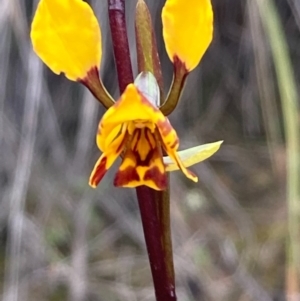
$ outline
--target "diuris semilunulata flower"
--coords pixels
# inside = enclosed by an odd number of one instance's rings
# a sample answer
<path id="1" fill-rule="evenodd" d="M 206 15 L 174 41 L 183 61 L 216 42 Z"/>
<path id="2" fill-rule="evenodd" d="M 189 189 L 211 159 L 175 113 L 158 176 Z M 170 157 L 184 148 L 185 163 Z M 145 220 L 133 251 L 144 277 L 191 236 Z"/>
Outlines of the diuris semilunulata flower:
<path id="1" fill-rule="evenodd" d="M 179 140 L 175 131 L 168 120 L 157 107 L 156 107 L 136 88 L 134 84 L 129 84 L 120 98 L 104 115 L 99 125 L 97 137 L 97 145 L 103 153 L 96 164 L 90 178 L 90 185 L 94 187 L 98 184 L 106 172 L 121 153 L 124 152 L 121 165 L 116 175 L 114 182 L 115 186 L 133 187 L 145 185 L 157 190 L 164 190 L 167 186 L 167 182 L 166 169 L 163 160 L 162 148 L 190 180 L 197 182 L 198 178 L 190 171 L 185 168 L 177 154 L 177 150 L 179 145 Z"/>
<path id="2" fill-rule="evenodd" d="M 129 84 L 116 103 L 105 89 L 99 76 L 99 69 L 102 54 L 101 31 L 97 19 L 89 5 L 81 0 L 40 0 L 31 26 L 31 38 L 34 50 L 51 70 L 58 74 L 63 72 L 68 79 L 84 83 L 101 103 L 108 109 L 100 121 L 96 141 L 102 153 L 93 170 L 88 183 L 95 188 L 118 156 L 122 156 L 122 162 L 114 180 L 115 186 L 134 187 L 141 185 L 146 185 L 157 190 L 164 190 L 167 185 L 166 172 L 180 169 L 190 179 L 197 182 L 197 176 L 185 168 L 209 157 L 219 149 L 221 142 L 217 142 L 199 146 L 183 151 L 178 152 L 179 141 L 175 131 L 161 110 L 150 102 L 145 95 L 133 83 Z M 213 27 L 213 15 L 210 0 L 167 0 L 162 11 L 163 35 L 167 52 L 176 69 L 177 63 L 187 73 L 197 66 L 212 39 Z M 167 153 L 169 157 L 163 157 L 163 150 Z"/>

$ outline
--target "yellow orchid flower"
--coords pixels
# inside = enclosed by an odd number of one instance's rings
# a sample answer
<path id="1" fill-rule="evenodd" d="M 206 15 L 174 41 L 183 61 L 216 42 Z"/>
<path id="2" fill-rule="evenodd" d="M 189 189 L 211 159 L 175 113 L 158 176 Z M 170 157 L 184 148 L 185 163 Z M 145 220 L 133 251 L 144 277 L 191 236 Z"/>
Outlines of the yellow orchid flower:
<path id="1" fill-rule="evenodd" d="M 114 181 L 115 186 L 132 187 L 145 185 L 157 190 L 164 190 L 167 186 L 167 181 L 161 146 L 176 163 L 186 176 L 197 183 L 197 177 L 183 166 L 176 152 L 179 142 L 176 133 L 165 116 L 155 106 L 151 104 L 143 94 L 138 90 L 134 84 L 129 84 L 120 98 L 104 115 L 98 127 L 97 144 L 100 149 L 103 153 L 97 162 L 91 175 L 89 183 L 92 187 L 96 187 L 106 172 L 111 166 L 120 154 L 124 151 L 123 160 Z"/>
<path id="2" fill-rule="evenodd" d="M 34 50 L 55 74 L 64 73 L 68 79 L 81 82 L 87 86 L 96 97 L 105 107 L 109 108 L 100 121 L 96 142 L 102 153 L 93 170 L 89 182 L 92 187 L 96 187 L 118 156 L 122 156 L 122 162 L 114 181 L 116 186 L 131 187 L 145 185 L 157 190 L 164 190 L 167 186 L 166 171 L 171 171 L 179 169 L 190 179 L 197 183 L 198 177 L 185 167 L 199 162 L 209 157 L 219 149 L 221 142 L 217 142 L 196 147 L 182 152 L 178 152 L 179 140 L 175 131 L 165 116 L 173 110 L 172 105 L 164 104 L 160 109 L 151 103 L 147 94 L 137 83 L 130 83 L 116 103 L 105 89 L 99 77 L 99 68 L 102 54 L 101 45 L 101 31 L 97 20 L 90 6 L 82 0 L 40 0 L 31 26 L 31 38 Z M 187 6 L 186 0 L 167 0 L 162 12 L 163 30 L 163 35 L 168 54 L 175 67 L 175 83 L 168 98 L 175 99 L 174 104 L 178 101 L 187 73 L 196 67 L 210 43 L 212 38 L 212 28 L 213 16 L 210 0 L 190 0 Z M 139 66 L 144 66 L 146 70 L 161 76 L 160 67 L 153 34 L 150 43 L 148 31 L 151 21 L 144 22 L 141 13 L 145 8 L 143 0 L 139 0 L 140 11 L 137 15 L 137 26 Z M 163 150 L 167 153 L 169 157 L 163 157 Z"/>
<path id="3" fill-rule="evenodd" d="M 102 152 L 94 167 L 89 179 L 89 184 L 94 188 L 98 185 L 108 170 L 120 155 L 122 161 L 114 180 L 115 186 L 128 187 L 138 187 L 136 189 L 155 289 L 156 300 L 164 301 L 168 296 L 176 299 L 169 212 L 170 201 L 169 182 L 166 173 L 179 169 L 191 180 L 197 183 L 198 179 L 187 167 L 207 159 L 219 149 L 222 141 L 198 146 L 179 152 L 179 140 L 177 134 L 166 117 L 174 110 L 180 98 L 188 73 L 197 66 L 212 40 L 213 24 L 213 15 L 210 0 L 166 0 L 162 13 L 163 35 L 168 55 L 173 64 L 173 79 L 167 97 L 163 95 L 163 77 L 150 13 L 144 0 L 137 0 L 135 19 L 136 46 L 138 77 L 134 80 L 130 56 L 130 49 L 126 29 L 125 0 L 108 0 L 108 14 L 119 86 L 121 96 L 115 102 L 106 90 L 99 76 L 99 70 L 102 56 L 101 31 L 97 20 L 90 6 L 84 0 L 40 0 L 33 20 L 30 34 L 34 51 L 55 74 L 64 73 L 67 78 L 84 84 L 103 105 L 108 109 L 100 121 L 96 138 L 97 145 Z M 159 193 L 155 191 L 168 190 Z"/>
<path id="4" fill-rule="evenodd" d="M 196 183 L 198 180 L 197 176 L 186 168 L 182 162 L 177 152 L 179 144 L 179 140 L 175 131 L 168 120 L 157 107 L 153 105 L 137 87 L 133 84 L 129 84 L 119 100 L 104 114 L 102 119 L 99 124 L 97 138 L 97 144 L 99 148 L 103 153 L 97 162 L 91 174 L 89 183 L 92 187 L 96 187 L 107 171 L 118 157 L 123 152 L 122 162 L 114 181 L 115 186 L 130 187 L 136 187 L 141 185 L 145 185 L 157 190 L 164 190 L 167 186 L 166 170 L 173 170 L 180 169 L 190 179 Z M 185 158 L 186 164 L 192 165 L 196 163 L 193 158 L 198 162 L 212 155 L 219 148 L 221 141 L 202 149 L 194 149 L 192 153 Z M 163 160 L 162 149 L 167 153 L 169 157 Z"/>

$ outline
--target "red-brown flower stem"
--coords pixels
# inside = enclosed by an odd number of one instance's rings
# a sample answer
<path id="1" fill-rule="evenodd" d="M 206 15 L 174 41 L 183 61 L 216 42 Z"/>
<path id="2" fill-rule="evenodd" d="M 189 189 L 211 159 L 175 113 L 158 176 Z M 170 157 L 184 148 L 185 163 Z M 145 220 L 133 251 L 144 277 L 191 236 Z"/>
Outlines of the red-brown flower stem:
<path id="1" fill-rule="evenodd" d="M 170 232 L 169 197 L 169 193 L 167 192 L 153 190 L 145 186 L 141 186 L 136 189 L 142 220 L 144 232 L 148 253 L 151 270 L 155 289 L 156 301 L 177 301 L 175 290 L 174 274 L 171 237 Z"/>
<path id="2" fill-rule="evenodd" d="M 139 205 L 149 259 L 154 284 L 156 299 L 158 301 L 176 301 L 174 278 L 173 258 L 170 229 L 170 216 L 169 191 L 157 191 L 145 186 L 141 186 L 136 189 Z M 109 15 L 114 52 L 117 68 L 120 92 L 122 93 L 128 84 L 133 82 L 133 76 L 130 58 L 129 49 L 125 20 L 125 0 L 108 0 L 109 10 Z"/>
<path id="3" fill-rule="evenodd" d="M 126 27 L 125 14 L 125 0 L 108 0 L 109 19 L 112 36 L 112 40 L 117 71 L 120 93 L 122 93 L 125 89 L 128 84 L 133 82 L 133 76 L 130 55 L 127 33 Z"/>

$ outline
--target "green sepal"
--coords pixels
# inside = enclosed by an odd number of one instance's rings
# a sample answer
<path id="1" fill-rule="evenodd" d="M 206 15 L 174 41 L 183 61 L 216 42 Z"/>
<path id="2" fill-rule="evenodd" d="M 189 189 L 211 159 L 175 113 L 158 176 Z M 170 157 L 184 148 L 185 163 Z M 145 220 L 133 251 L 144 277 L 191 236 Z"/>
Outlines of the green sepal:
<path id="1" fill-rule="evenodd" d="M 177 152 L 179 156 L 185 167 L 188 167 L 203 161 L 211 156 L 216 152 L 217 152 L 223 142 L 224 141 L 219 141 L 217 142 L 201 145 Z M 169 157 L 170 156 L 163 157 L 163 159 L 166 166 L 166 171 L 174 171 L 179 169 L 178 165 L 172 161 Z"/>

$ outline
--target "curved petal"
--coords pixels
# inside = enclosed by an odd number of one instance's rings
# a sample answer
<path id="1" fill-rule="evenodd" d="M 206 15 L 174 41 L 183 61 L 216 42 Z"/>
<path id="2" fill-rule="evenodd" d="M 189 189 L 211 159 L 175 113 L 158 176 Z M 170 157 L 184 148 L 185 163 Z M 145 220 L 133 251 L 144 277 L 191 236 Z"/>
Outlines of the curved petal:
<path id="1" fill-rule="evenodd" d="M 113 141 L 111 142 L 110 146 L 107 151 L 102 154 L 96 163 L 90 176 L 89 181 L 89 185 L 94 188 L 97 186 L 104 176 L 109 168 L 111 167 L 114 162 L 121 153 L 125 145 L 127 137 L 126 133 L 128 133 L 126 131 L 122 131 L 118 137 Z"/>
<path id="2" fill-rule="evenodd" d="M 106 173 L 109 167 L 108 165 L 107 167 L 107 156 L 104 154 L 103 153 L 97 161 L 91 173 L 89 180 L 89 184 L 92 188 L 96 188 L 99 183 L 102 179 Z M 115 160 L 117 157 L 116 155 Z"/>
<path id="3" fill-rule="evenodd" d="M 178 155 L 180 159 L 185 167 L 188 167 L 203 161 L 210 157 L 216 152 L 217 152 L 223 142 L 224 141 L 219 141 L 217 142 L 211 143 L 197 146 L 186 150 L 177 152 Z M 174 171 L 179 169 L 179 166 L 175 163 L 173 161 L 170 157 L 164 157 L 163 159 L 166 166 L 166 171 Z"/>
<path id="4" fill-rule="evenodd" d="M 185 64 L 186 68 L 190 71 L 195 68 L 198 64 L 209 45 L 212 39 L 213 31 L 213 13 L 210 0 L 167 0 L 162 11 L 163 35 L 168 55 L 171 61 L 174 62 L 174 58 L 176 57 Z"/>
<path id="5" fill-rule="evenodd" d="M 90 6 L 81 0 L 41 0 L 38 5 L 31 27 L 31 38 L 34 50 L 44 62 L 54 73 L 58 74 L 62 72 L 71 80 L 76 80 L 84 78 L 88 71 L 95 67 L 99 68 L 101 57 L 101 34 L 98 22 Z"/>
<path id="6" fill-rule="evenodd" d="M 103 127 L 100 121 L 98 128 L 98 130 L 96 138 L 96 142 L 99 149 L 103 152 L 107 151 L 107 150 L 110 146 L 110 144 L 117 138 L 121 131 L 123 132 L 125 131 L 127 126 L 124 124 L 125 125 L 120 124 L 113 126 L 109 126 Z"/>

